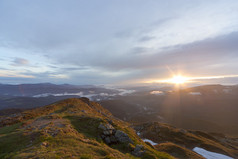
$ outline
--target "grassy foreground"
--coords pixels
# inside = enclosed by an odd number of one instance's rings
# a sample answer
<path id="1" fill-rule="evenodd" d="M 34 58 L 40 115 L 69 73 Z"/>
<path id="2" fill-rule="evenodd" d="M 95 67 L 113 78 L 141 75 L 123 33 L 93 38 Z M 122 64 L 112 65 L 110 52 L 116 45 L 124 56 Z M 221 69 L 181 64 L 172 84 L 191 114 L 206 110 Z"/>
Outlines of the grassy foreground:
<path id="1" fill-rule="evenodd" d="M 136 159 L 136 158 L 151 159 L 161 158 L 162 159 L 172 159 L 173 157 L 166 153 L 158 151 L 153 147 L 143 142 L 136 134 L 134 130 L 129 127 L 130 125 L 115 118 L 106 110 L 97 103 L 91 102 L 84 98 L 80 99 L 73 98 L 61 101 L 48 106 L 43 107 L 27 111 L 12 117 L 7 117 L 0 119 L 0 158 L 6 159 L 9 158 L 13 159 L 24 158 L 34 158 L 32 159 L 41 158 L 47 159 L 54 158 L 68 158 L 91 159 L 95 159 L 99 158 L 108 159 L 118 158 L 125 159 L 129 158 Z M 98 128 L 101 123 L 106 124 L 110 123 L 116 129 L 125 132 L 134 143 L 122 143 L 106 144 L 104 140 L 100 136 L 103 132 Z M 132 155 L 132 152 L 136 145 L 143 145 L 144 152 L 143 155 L 139 156 Z"/>

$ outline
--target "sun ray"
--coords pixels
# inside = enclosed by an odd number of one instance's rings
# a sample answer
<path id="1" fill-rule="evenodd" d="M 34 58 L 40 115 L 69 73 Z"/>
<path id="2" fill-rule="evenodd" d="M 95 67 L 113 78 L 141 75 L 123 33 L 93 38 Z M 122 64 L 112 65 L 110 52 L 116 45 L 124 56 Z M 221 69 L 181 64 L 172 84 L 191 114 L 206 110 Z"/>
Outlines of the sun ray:
<path id="1" fill-rule="evenodd" d="M 225 75 L 209 76 L 204 76 L 192 77 L 184 76 L 180 74 L 179 75 L 175 75 L 171 78 L 167 79 L 155 80 L 146 81 L 145 83 L 166 83 L 181 84 L 195 82 L 202 82 L 204 80 L 216 79 L 231 78 L 238 77 L 238 75 Z"/>

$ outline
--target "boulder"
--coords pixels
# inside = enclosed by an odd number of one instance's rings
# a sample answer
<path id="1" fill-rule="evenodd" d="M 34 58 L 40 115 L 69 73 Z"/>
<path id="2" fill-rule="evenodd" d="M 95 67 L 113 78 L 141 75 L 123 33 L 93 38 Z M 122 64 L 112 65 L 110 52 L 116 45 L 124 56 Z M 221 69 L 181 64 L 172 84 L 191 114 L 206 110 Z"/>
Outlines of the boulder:
<path id="1" fill-rule="evenodd" d="M 135 149 L 133 150 L 135 151 L 138 152 L 136 151 L 140 151 L 145 147 L 143 145 L 136 145 Z"/>
<path id="2" fill-rule="evenodd" d="M 100 123 L 98 127 L 99 129 L 103 130 L 101 136 L 101 137 L 107 144 L 118 143 L 133 143 L 133 142 L 129 137 L 127 134 L 120 130 L 116 130 L 111 124 L 107 123 L 106 124 L 104 123 Z"/>
<path id="3" fill-rule="evenodd" d="M 141 157 L 144 153 L 145 152 L 144 147 L 143 145 L 136 145 L 135 149 L 132 151 L 132 153 L 134 156 Z"/>
<path id="4" fill-rule="evenodd" d="M 98 127 L 98 128 L 103 130 L 106 131 L 114 130 L 115 129 L 112 125 L 107 123 L 107 124 L 100 123 Z"/>
<path id="5" fill-rule="evenodd" d="M 113 133 L 113 131 L 111 130 L 104 130 L 103 133 L 105 135 L 112 135 Z"/>
<path id="6" fill-rule="evenodd" d="M 117 130 L 115 134 L 115 136 L 117 140 L 118 141 L 122 143 L 127 143 L 125 142 L 134 143 L 132 141 L 127 134 L 120 130 Z"/>
<path id="7" fill-rule="evenodd" d="M 103 140 L 107 143 L 105 144 L 111 144 L 111 142 L 110 137 L 107 137 Z"/>
<path id="8" fill-rule="evenodd" d="M 110 139 L 111 143 L 117 143 L 117 140 L 115 136 L 110 136 Z"/>

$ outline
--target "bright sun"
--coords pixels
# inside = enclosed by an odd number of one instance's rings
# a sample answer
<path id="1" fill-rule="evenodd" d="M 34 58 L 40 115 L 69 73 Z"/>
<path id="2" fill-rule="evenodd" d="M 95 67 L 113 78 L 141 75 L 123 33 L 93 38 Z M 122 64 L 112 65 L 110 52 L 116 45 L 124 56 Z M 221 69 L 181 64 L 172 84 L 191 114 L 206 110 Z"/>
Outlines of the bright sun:
<path id="1" fill-rule="evenodd" d="M 170 83 L 179 85 L 182 84 L 189 82 L 191 81 L 189 80 L 193 79 L 191 77 L 187 77 L 180 75 L 174 75 L 172 78 L 168 79 L 161 80 L 149 81 L 149 83 L 154 82 L 166 83 Z"/>
<path id="2" fill-rule="evenodd" d="M 187 78 L 182 76 L 174 76 L 173 78 L 169 80 L 171 83 L 180 84 L 182 84 L 186 82 L 187 80 Z"/>

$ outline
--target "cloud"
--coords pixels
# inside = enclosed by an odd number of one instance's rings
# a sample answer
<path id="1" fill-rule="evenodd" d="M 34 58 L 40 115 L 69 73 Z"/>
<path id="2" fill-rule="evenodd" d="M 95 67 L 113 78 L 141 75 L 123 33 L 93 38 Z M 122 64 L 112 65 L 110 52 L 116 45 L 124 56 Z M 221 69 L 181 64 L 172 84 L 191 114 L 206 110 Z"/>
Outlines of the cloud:
<path id="1" fill-rule="evenodd" d="M 111 66 L 104 66 L 111 69 L 115 68 L 116 69 L 137 69 L 161 67 L 173 65 L 188 65 L 192 67 L 195 65 L 200 66 L 204 65 L 209 65 L 227 61 L 238 58 L 238 53 L 237 55 L 238 47 L 237 43 L 238 39 L 238 32 L 234 32 L 229 34 L 203 40 L 183 45 L 171 46 L 171 49 L 167 49 L 160 51 L 156 52 L 156 49 L 152 48 L 152 49 L 140 47 L 136 48 L 133 48 L 132 53 L 136 51 L 145 53 L 144 54 L 134 55 L 123 56 L 114 60 L 113 64 L 108 64 Z M 153 52 L 153 54 L 150 53 Z"/>
<path id="2" fill-rule="evenodd" d="M 238 52 L 238 35 L 237 31 L 238 19 L 237 1 L 230 0 L 224 1 L 216 1 L 216 5 L 211 1 L 197 1 L 191 2 L 187 0 L 177 1 L 153 1 L 149 0 L 145 2 L 140 0 L 136 1 L 120 1 L 112 2 L 108 0 L 99 1 L 73 1 L 67 2 L 54 0 L 50 1 L 38 1 L 30 2 L 23 0 L 24 2 L 0 1 L 0 17 L 1 21 L 0 32 L 0 51 L 9 50 L 2 58 L 7 59 L 15 57 L 10 65 L 5 61 L 6 64 L 1 63 L 0 67 L 8 68 L 13 71 L 19 70 L 23 68 L 28 69 L 23 73 L 37 78 L 33 80 L 69 83 L 111 83 L 123 81 L 138 81 L 147 78 L 155 78 L 169 75 L 168 67 L 175 71 L 183 71 L 188 74 L 191 73 L 210 75 L 212 71 L 215 74 L 223 74 L 225 73 L 234 74 L 237 69 Z M 52 74 L 55 77 L 69 77 L 67 78 L 52 78 Z M 19 68 L 15 66 L 23 66 Z"/>
<path id="3" fill-rule="evenodd" d="M 147 54 L 151 52 L 153 49 L 145 47 L 135 47 L 131 49 L 130 53 L 135 54 L 140 54 L 147 53 Z"/>
<path id="4" fill-rule="evenodd" d="M 0 70 L 0 77 L 6 77 L 21 78 L 36 78 L 34 76 L 25 74 L 21 72 L 19 72 L 8 70 Z"/>
<path id="5" fill-rule="evenodd" d="M 25 59 L 21 58 L 15 58 L 12 62 L 12 64 L 10 65 L 15 66 L 25 66 L 29 64 L 29 61 Z"/>
<path id="6" fill-rule="evenodd" d="M 138 41 L 140 42 L 144 42 L 152 40 L 156 38 L 155 36 L 145 36 L 141 37 Z"/>
<path id="7" fill-rule="evenodd" d="M 68 67 L 60 68 L 61 70 L 68 71 L 75 71 L 86 70 L 91 69 L 89 67 L 85 66 L 80 66 L 76 67 Z"/>
<path id="8" fill-rule="evenodd" d="M 56 75 L 65 72 L 68 77 L 67 80 L 69 80 L 73 83 L 89 83 L 91 84 L 116 83 L 124 81 L 135 82 L 139 82 L 148 79 L 167 77 L 171 75 L 167 67 L 173 70 L 174 72 L 181 71 L 187 74 L 193 74 L 205 76 L 210 75 L 218 75 L 235 74 L 236 72 L 238 56 L 236 53 L 238 50 L 236 43 L 238 36 L 237 31 L 229 34 L 203 40 L 183 45 L 176 45 L 161 50 L 152 48 L 136 47 L 132 48 L 130 54 L 123 54 L 119 55 L 105 54 L 105 56 L 88 56 L 82 56 L 79 54 L 62 54 L 56 57 L 54 66 L 57 66 L 54 72 L 47 72 L 44 75 L 37 73 L 33 75 L 36 76 L 40 79 L 49 79 L 51 73 Z M 66 81 L 62 78 L 57 80 L 60 81 Z M 68 64 L 74 67 L 67 67 Z"/>
<path id="9" fill-rule="evenodd" d="M 67 75 L 63 74 L 50 74 L 49 77 L 50 78 L 64 79 L 68 79 L 69 77 Z"/>

